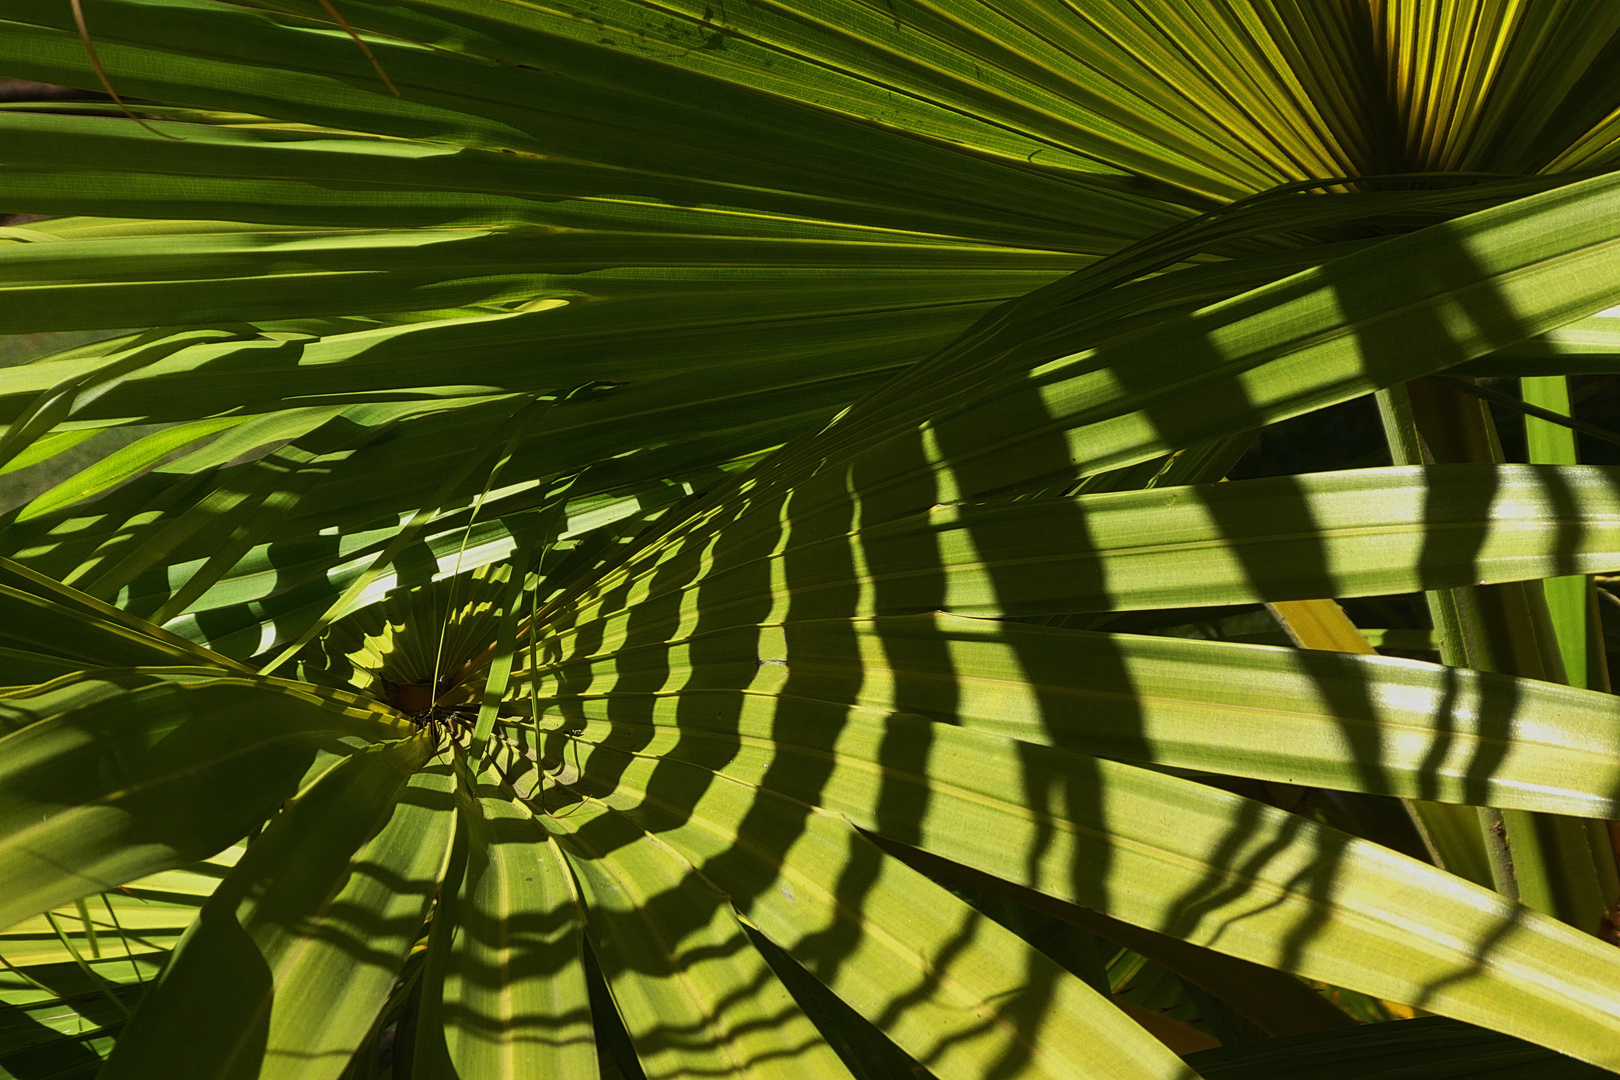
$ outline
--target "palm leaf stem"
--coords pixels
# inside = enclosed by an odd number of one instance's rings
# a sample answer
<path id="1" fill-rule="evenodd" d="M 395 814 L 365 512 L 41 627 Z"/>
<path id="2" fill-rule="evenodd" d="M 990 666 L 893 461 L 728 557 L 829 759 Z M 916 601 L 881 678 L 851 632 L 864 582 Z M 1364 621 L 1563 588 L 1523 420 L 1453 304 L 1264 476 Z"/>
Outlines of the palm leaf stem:
<path id="1" fill-rule="evenodd" d="M 1585 824 L 1576 819 L 1516 810 L 1482 813 L 1481 823 L 1499 891 L 1506 893 L 1510 880 L 1520 902 L 1594 934 L 1601 930 L 1607 911 Z M 1442 641 L 1442 660 L 1450 666 L 1464 665 L 1565 684 L 1567 678 L 1545 595 L 1539 580 L 1487 586 L 1468 586 L 1451 590 L 1457 615 L 1446 618 L 1460 629 L 1461 650 Z M 1411 383 L 1413 415 L 1421 441 L 1436 461 L 1503 462 L 1504 456 L 1487 404 L 1479 396 L 1458 391 L 1451 380 L 1426 379 Z"/>
<path id="2" fill-rule="evenodd" d="M 1431 377 L 1450 387 L 1489 402 L 1525 414 L 1529 428 L 1530 418 L 1585 434 L 1613 445 L 1620 445 L 1620 435 L 1599 426 L 1574 419 L 1567 414 L 1569 406 L 1567 387 L 1562 396 L 1563 413 L 1554 408 L 1543 408 L 1531 399 L 1532 394 L 1546 394 L 1548 404 L 1556 400 L 1556 391 L 1549 388 L 1554 384 L 1563 385 L 1566 380 L 1564 376 L 1545 376 L 1524 378 L 1526 398 L 1522 400 L 1480 385 L 1470 379 L 1442 374 Z M 1533 449 L 1530 461 L 1541 463 L 1575 464 L 1572 451 L 1567 461 L 1562 455 L 1541 456 Z"/>
<path id="3" fill-rule="evenodd" d="M 1501 811 L 1487 807 L 1474 808 L 1415 799 L 1407 804 L 1421 837 L 1437 865 L 1486 888 L 1493 888 L 1514 899 L 1518 891 L 1498 830 Z M 1418 432 L 1408 384 L 1400 382 L 1375 395 L 1393 465 L 1421 465 L 1433 462 Z M 1459 651 L 1464 637 L 1456 589 L 1427 590 L 1425 596 L 1445 664 L 1452 666 L 1466 663 L 1466 656 Z"/>

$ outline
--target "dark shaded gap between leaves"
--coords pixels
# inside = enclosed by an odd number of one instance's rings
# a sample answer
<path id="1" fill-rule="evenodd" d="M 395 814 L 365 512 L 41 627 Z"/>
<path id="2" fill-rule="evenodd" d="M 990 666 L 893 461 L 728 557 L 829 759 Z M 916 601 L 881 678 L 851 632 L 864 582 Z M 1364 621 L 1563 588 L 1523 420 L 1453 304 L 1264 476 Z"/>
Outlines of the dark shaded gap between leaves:
<path id="1" fill-rule="evenodd" d="M 598 1061 L 602 1080 L 647 1080 L 622 1019 L 612 998 L 594 951 L 587 936 L 581 935 L 583 964 L 592 1019 L 598 1051 Z"/>

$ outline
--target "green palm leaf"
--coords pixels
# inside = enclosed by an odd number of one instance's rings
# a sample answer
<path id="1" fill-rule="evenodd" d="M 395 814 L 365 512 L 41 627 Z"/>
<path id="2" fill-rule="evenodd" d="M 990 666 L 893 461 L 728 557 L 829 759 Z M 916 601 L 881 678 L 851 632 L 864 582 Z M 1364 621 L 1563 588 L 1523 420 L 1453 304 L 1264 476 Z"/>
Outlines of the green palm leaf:
<path id="1" fill-rule="evenodd" d="M 186 1033 L 208 1032 L 205 1043 L 194 1039 L 183 1070 L 197 1076 L 233 1075 L 250 1069 L 261 1075 L 340 1076 L 385 999 L 443 873 L 449 838 L 448 771 L 441 766 L 411 773 L 428 760 L 428 748 L 413 740 L 350 758 L 260 837 L 198 915 L 198 922 L 122 1037 L 106 1073 L 140 1075 L 154 1051 Z"/>
<path id="2" fill-rule="evenodd" d="M 606 0 L 585 11 L 493 0 L 288 0 L 254 8 L 211 0 L 21 0 L 0 13 L 0 62 L 11 75 L 96 89 L 80 28 L 128 108 L 0 106 L 7 208 L 46 216 L 0 229 L 0 333 L 82 333 L 0 373 L 0 469 L 8 485 L 0 539 L 0 1067 L 16 1076 L 379 1077 L 653 1076 L 1216 1077 L 1553 1066 L 1542 1047 L 1620 1072 L 1620 956 L 1609 942 L 1620 877 L 1606 825 L 1620 796 L 1620 727 L 1580 576 L 1620 571 L 1616 472 L 1602 466 L 1509 464 L 1483 404 L 1454 405 L 1424 379 L 1613 373 L 1620 280 L 1620 16 L 1605 5 L 973 2 L 712 5 Z M 1259 432 L 1378 393 L 1395 463 L 1219 483 Z M 1377 642 L 1437 648 L 1441 663 L 1175 637 L 1277 635 L 1256 604 L 1338 597 L 1398 611 L 1424 590 L 1437 628 L 1380 621 Z M 1452 1018 L 1352 1027 L 1408 1005 Z M 96 433 L 135 425 L 141 437 L 101 454 Z M 1591 659 L 1578 687 L 1558 685 L 1565 656 Z"/>

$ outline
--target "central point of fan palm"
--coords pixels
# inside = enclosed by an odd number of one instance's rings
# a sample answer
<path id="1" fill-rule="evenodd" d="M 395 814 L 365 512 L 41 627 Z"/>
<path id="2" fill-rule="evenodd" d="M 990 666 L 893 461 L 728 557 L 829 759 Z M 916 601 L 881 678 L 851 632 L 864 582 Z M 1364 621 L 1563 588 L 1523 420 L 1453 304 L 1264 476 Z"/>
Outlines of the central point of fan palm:
<path id="1" fill-rule="evenodd" d="M 409 684 L 401 684 L 383 679 L 384 696 L 390 705 L 409 716 L 415 716 L 426 712 L 431 709 L 438 695 L 434 691 L 428 679 Z"/>
<path id="2" fill-rule="evenodd" d="M 413 718 L 422 716 L 441 706 L 449 707 L 465 698 L 465 693 L 455 693 L 463 684 L 470 660 L 456 665 L 454 669 L 440 676 L 435 683 L 431 676 L 418 678 L 409 682 L 389 678 L 387 674 L 379 675 L 383 698 L 395 708 Z"/>

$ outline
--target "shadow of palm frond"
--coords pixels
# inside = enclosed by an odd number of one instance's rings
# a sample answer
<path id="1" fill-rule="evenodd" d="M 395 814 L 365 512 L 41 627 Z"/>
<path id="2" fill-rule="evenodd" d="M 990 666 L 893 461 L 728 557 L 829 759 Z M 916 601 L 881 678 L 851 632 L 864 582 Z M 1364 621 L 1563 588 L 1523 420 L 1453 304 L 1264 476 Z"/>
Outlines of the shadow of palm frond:
<path id="1" fill-rule="evenodd" d="M 911 620 L 937 611 L 1008 617 L 1110 610 L 1114 572 L 1083 499 L 1055 499 L 1052 488 L 1457 364 L 1537 332 L 1549 315 L 1520 318 L 1524 294 L 1501 289 L 1506 264 L 1487 262 L 1466 234 L 1442 226 L 1376 249 L 1364 246 L 1248 295 L 1118 337 L 1086 326 L 1088 296 L 1072 281 L 1002 310 L 953 346 L 699 505 L 694 514 L 605 576 L 555 602 L 548 632 L 544 698 L 572 734 L 550 736 L 541 763 L 560 771 L 563 747 L 586 748 L 571 785 L 688 853 L 694 871 L 753 919 L 802 856 L 823 807 L 892 842 L 917 846 L 1123 919 L 1288 969 L 1381 993 L 1394 985 L 1353 961 L 1344 932 L 1380 859 L 1342 835 L 1262 806 L 1061 749 L 1089 734 L 1093 718 L 1074 710 L 1088 696 L 1100 705 L 1098 740 L 1111 758 L 1154 761 L 1139 672 L 1123 642 L 1079 634 L 1070 666 L 1009 631 L 1007 691 L 1022 694 L 1043 726 L 1036 744 L 969 735 L 960 725 L 980 672 L 960 665 L 949 632 Z M 1243 501 L 1188 493 L 1237 567 L 1232 586 L 1257 599 L 1296 598 L 1302 582 L 1332 588 L 1343 572 L 1299 481 L 1266 481 L 1268 520 L 1246 518 Z M 1474 580 L 1497 495 L 1487 482 L 1429 502 L 1412 571 L 1425 585 Z M 1293 663 L 1342 727 L 1361 788 L 1395 790 L 1372 671 Z M 1522 707 L 1505 681 L 1476 703 L 1474 753 L 1448 782 L 1472 795 L 1491 790 Z M 828 985 L 844 985 L 865 944 L 858 920 L 813 937 L 763 930 Z M 857 920 L 879 902 L 882 859 L 848 857 L 814 864 L 833 884 L 836 909 Z M 927 1065 L 938 1050 L 903 1038 L 904 1013 L 930 994 L 920 985 L 884 1006 L 851 1001 Z M 568 819 L 568 840 L 607 860 L 625 843 L 611 813 Z M 1017 991 L 1033 1032 L 1060 977 L 1030 968 Z M 1455 698 L 1441 698 L 1423 758 L 1443 760 L 1456 740 Z M 1440 986 L 1487 961 L 1462 946 L 1453 972 L 1427 967 L 1421 986 Z M 679 935 L 698 925 L 696 912 L 663 915 L 649 898 L 649 919 Z M 1551 557 L 1572 566 L 1579 530 L 1558 526 Z M 1004 809 L 953 824 L 967 791 Z M 1154 857 L 1155 831 L 1188 828 L 1193 806 L 1205 819 Z M 1280 311 L 1299 321 L 1266 346 L 1255 335 Z M 967 915 L 941 957 L 979 933 L 984 920 Z M 1039 506 L 1023 536 L 998 523 Z M 1033 345 L 1017 336 L 1023 318 L 1042 328 Z M 1253 538 L 1287 537 L 1286 558 Z M 1075 356 L 1088 331 L 1103 344 Z M 1120 818 L 1152 807 L 1150 824 Z M 976 753 L 989 771 L 970 783 Z"/>

